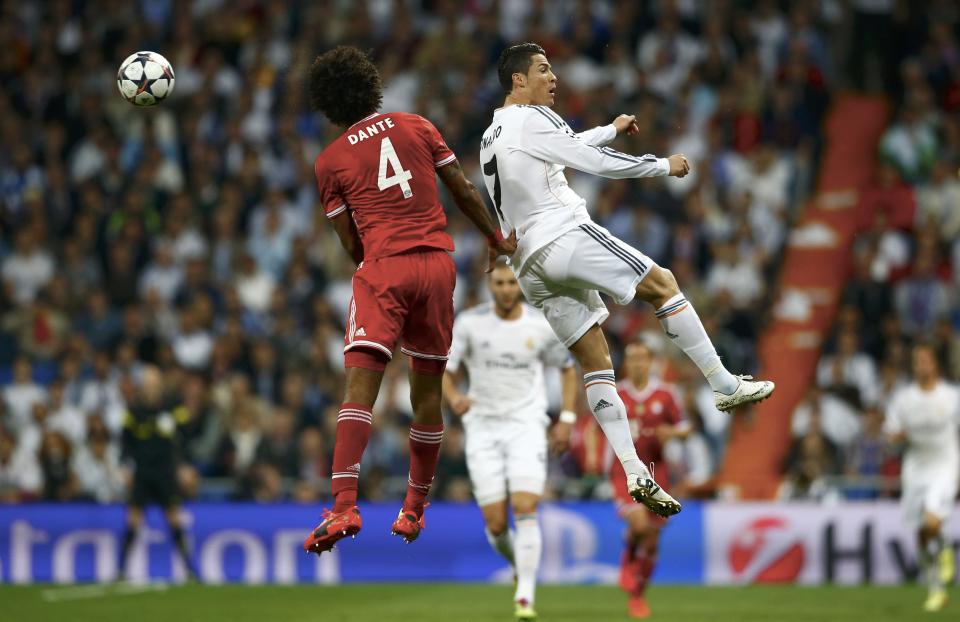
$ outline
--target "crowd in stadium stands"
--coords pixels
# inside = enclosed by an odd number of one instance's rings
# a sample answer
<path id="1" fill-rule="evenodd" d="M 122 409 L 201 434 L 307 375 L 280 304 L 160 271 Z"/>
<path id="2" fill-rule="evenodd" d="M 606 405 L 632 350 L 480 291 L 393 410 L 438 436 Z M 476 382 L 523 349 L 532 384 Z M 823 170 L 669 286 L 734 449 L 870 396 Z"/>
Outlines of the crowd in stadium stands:
<path id="1" fill-rule="evenodd" d="M 900 76 L 890 77 L 870 63 L 891 50 L 870 25 L 895 18 L 885 3 L 746 3 L 539 1 L 530 0 L 317 2 L 56 0 L 41 3 L 0 1 L 0 470 L 0 500 L 71 499 L 121 500 L 127 479 L 120 432 L 143 365 L 159 365 L 171 397 L 191 414 L 181 426 L 180 486 L 184 497 L 314 501 L 326 495 L 337 409 L 341 398 L 343 333 L 353 267 L 317 206 L 312 160 L 339 130 L 305 109 L 302 73 L 318 52 L 342 42 L 370 49 L 385 81 L 383 110 L 417 111 L 435 123 L 479 187 L 479 136 L 504 96 L 494 76 L 497 56 L 506 44 L 532 39 L 544 46 L 559 78 L 558 112 L 577 130 L 607 123 L 619 113 L 636 113 L 641 133 L 616 143 L 625 152 L 687 153 L 694 172 L 682 180 L 614 181 L 567 170 L 569 179 L 600 224 L 673 270 L 731 369 L 755 369 L 755 352 L 784 240 L 816 173 L 821 123 L 833 91 L 850 78 L 879 73 L 883 88 L 905 85 L 896 120 L 884 138 L 875 202 L 856 253 L 856 268 L 827 357 L 794 426 L 798 439 L 787 473 L 799 482 L 846 469 L 869 475 L 886 470 L 887 449 L 878 438 L 879 409 L 906 369 L 902 337 L 932 332 L 953 337 L 949 313 L 956 305 L 948 245 L 960 229 L 958 189 L 960 49 L 945 17 L 895 45 L 915 44 Z M 405 357 L 398 355 L 387 373 L 364 463 L 361 493 L 367 499 L 398 497 L 406 482 L 409 406 Z M 714 411 L 708 387 L 669 344 L 665 374 L 677 381 L 697 433 L 671 453 L 689 491 L 707 484 L 722 458 L 728 418 Z M 119 61 L 137 49 L 156 49 L 173 63 L 177 80 L 174 95 L 155 109 L 136 109 L 118 95 L 114 77 Z M 484 241 L 455 209 L 448 213 L 459 277 L 456 304 L 460 310 L 485 299 Z M 462 432 L 449 414 L 435 496 L 469 500 Z M 644 333 L 661 334 L 648 308 L 614 308 L 606 325 L 617 361 L 623 344 Z M 553 460 L 551 495 L 604 494 L 571 475 L 596 470 L 576 451 Z M 901 209 L 916 196 L 916 210 Z"/>
<path id="2" fill-rule="evenodd" d="M 794 444 L 785 467 L 787 478 L 782 492 L 785 497 L 877 496 L 892 493 L 899 468 L 897 450 L 884 441 L 882 430 L 884 410 L 894 392 L 910 381 L 909 346 L 919 341 L 936 343 L 942 376 L 952 380 L 960 379 L 960 86 L 960 13 L 955 5 L 938 20 L 933 10 L 925 23 L 898 22 L 902 32 L 911 34 L 891 58 L 907 59 L 892 65 L 894 75 L 884 77 L 892 97 L 892 118 L 880 141 L 875 183 L 862 191 L 860 232 L 853 248 L 851 277 L 842 296 L 834 330 L 819 365 L 815 385 L 793 415 Z M 873 478 L 876 486 L 838 486 L 830 476 Z"/>

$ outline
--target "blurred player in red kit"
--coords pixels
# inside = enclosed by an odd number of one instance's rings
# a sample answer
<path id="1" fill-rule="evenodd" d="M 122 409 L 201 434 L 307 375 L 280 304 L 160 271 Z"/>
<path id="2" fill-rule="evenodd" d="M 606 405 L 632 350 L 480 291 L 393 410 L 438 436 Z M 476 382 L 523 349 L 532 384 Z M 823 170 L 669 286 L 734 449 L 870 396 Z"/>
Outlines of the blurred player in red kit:
<path id="1" fill-rule="evenodd" d="M 371 431 L 372 411 L 385 369 L 399 341 L 410 360 L 411 400 L 414 412 L 409 438 L 410 464 L 407 494 L 391 531 L 408 542 L 415 541 L 424 525 L 423 510 L 437 464 L 442 436 L 441 395 L 442 378 L 452 338 L 455 268 L 449 253 L 454 248 L 438 196 L 436 176 L 445 184 L 457 205 L 488 239 L 491 267 L 499 254 L 510 255 L 516 248 L 515 233 L 505 240 L 474 185 L 465 178 L 456 158 L 432 123 L 416 114 L 379 111 L 383 89 L 378 70 L 364 53 L 353 47 L 340 46 L 318 57 L 310 68 L 307 87 L 310 104 L 345 132 L 325 148 L 315 162 L 319 199 L 340 240 L 358 266 L 352 280 L 353 291 L 345 340 L 345 395 L 338 418 L 332 472 L 333 507 L 304 541 L 305 550 L 319 554 L 332 548 L 339 539 L 358 533 L 363 525 L 356 502 L 361 459 Z"/>
<path id="2" fill-rule="evenodd" d="M 668 463 L 663 459 L 664 444 L 672 438 L 683 438 L 690 433 L 690 426 L 683 418 L 680 399 L 672 385 L 650 376 L 654 357 L 651 347 L 642 342 L 634 342 L 627 346 L 624 357 L 625 379 L 618 384 L 618 392 L 626 408 L 629 423 L 637 452 L 641 460 L 658 464 L 654 476 L 657 483 L 665 487 L 669 485 Z M 610 472 L 618 514 L 627 523 L 628 531 L 621 563 L 620 585 L 629 595 L 629 613 L 631 617 L 644 618 L 651 614 L 644 598 L 644 593 L 656 563 L 660 530 L 668 519 L 657 515 L 635 501 L 628 492 L 626 476 L 619 460 L 612 460 Z"/>

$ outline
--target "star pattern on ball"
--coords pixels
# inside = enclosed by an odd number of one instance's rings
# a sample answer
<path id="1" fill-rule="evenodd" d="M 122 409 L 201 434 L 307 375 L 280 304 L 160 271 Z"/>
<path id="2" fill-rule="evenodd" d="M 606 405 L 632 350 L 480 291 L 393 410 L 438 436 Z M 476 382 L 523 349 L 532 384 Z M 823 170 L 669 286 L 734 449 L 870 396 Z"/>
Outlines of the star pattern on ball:
<path id="1" fill-rule="evenodd" d="M 133 104 L 140 106 L 150 106 L 154 105 L 166 97 L 172 91 L 175 79 L 172 68 L 167 60 L 155 52 L 136 52 L 128 57 L 121 66 L 118 72 L 118 87 L 124 97 Z"/>

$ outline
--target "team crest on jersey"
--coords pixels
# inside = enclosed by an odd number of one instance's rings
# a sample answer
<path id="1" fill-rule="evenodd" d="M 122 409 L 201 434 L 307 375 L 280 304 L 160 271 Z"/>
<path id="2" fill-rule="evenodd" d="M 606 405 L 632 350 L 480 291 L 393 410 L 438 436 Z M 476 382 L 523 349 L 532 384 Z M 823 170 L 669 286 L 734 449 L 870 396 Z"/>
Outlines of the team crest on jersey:
<path id="1" fill-rule="evenodd" d="M 639 416 L 643 416 L 643 415 L 645 411 L 645 407 L 643 403 L 637 403 L 634 408 L 634 411 L 635 415 Z"/>
<path id="2" fill-rule="evenodd" d="M 535 342 L 533 338 L 532 337 L 528 337 L 526 341 L 526 345 L 528 349 L 533 350 L 535 349 Z"/>

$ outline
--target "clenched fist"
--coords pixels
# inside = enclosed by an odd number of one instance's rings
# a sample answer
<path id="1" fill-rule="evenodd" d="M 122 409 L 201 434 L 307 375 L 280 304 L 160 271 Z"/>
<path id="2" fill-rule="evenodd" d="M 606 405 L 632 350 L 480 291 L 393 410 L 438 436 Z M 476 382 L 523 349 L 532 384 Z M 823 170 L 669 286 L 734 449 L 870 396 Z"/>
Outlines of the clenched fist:
<path id="1" fill-rule="evenodd" d="M 690 171 L 690 166 L 686 157 L 682 154 L 675 154 L 668 157 L 670 168 L 669 176 L 681 178 L 687 175 Z"/>

